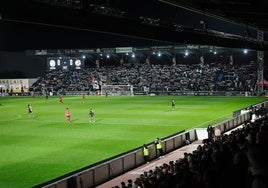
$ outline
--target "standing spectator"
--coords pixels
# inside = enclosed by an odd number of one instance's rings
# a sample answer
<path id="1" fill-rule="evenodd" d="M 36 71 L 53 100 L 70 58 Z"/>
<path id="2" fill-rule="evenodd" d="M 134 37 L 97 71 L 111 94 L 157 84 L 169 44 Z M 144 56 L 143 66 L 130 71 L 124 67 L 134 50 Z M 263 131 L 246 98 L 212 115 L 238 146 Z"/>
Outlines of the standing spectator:
<path id="1" fill-rule="evenodd" d="M 121 188 L 127 188 L 126 184 L 123 180 L 121 183 Z"/>
<path id="2" fill-rule="evenodd" d="M 145 163 L 149 163 L 149 150 L 146 144 L 144 144 L 143 147 L 143 152 L 144 160 L 147 162 Z"/>
<path id="3" fill-rule="evenodd" d="M 94 116 L 95 116 L 93 109 L 91 108 L 89 112 L 90 120 L 90 122 L 95 122 L 95 120 Z"/>
<path id="4" fill-rule="evenodd" d="M 71 114 L 69 108 L 67 107 L 65 111 L 65 114 L 67 122 L 70 123 L 71 121 Z"/>
<path id="5" fill-rule="evenodd" d="M 35 118 L 34 117 L 33 111 L 31 105 L 28 104 L 28 113 L 31 117 Z"/>
<path id="6" fill-rule="evenodd" d="M 159 156 L 159 158 L 160 158 L 164 157 L 163 152 L 162 142 L 160 138 L 157 138 L 155 141 L 156 148 L 158 152 Z"/>
<path id="7" fill-rule="evenodd" d="M 209 141 L 213 141 L 214 134 L 214 130 L 212 126 L 210 124 L 207 128 L 208 136 Z"/>
<path id="8" fill-rule="evenodd" d="M 129 188 L 133 188 L 133 183 L 132 179 L 128 179 L 127 181 L 128 183 L 127 187 Z"/>

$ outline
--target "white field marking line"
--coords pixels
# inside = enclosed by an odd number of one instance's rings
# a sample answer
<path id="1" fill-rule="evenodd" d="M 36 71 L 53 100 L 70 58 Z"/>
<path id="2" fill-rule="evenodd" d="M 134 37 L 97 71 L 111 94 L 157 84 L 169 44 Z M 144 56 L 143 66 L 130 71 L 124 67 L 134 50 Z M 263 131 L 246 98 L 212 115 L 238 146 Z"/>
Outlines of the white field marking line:
<path id="1" fill-rule="evenodd" d="M 203 125 L 208 124 L 213 121 L 215 121 L 224 117 L 230 116 L 228 115 L 230 114 L 226 114 L 224 115 L 223 115 L 215 119 L 210 120 L 197 125 L 192 127 L 193 128 L 197 128 L 202 126 Z"/>
<path id="2" fill-rule="evenodd" d="M 19 119 L 23 116 L 20 114 L 18 115 L 16 115 L 18 116 L 13 118 L 7 119 L 0 119 L 0 121 L 10 121 Z"/>
<path id="3" fill-rule="evenodd" d="M 3 119 L 5 120 L 1 119 L 3 120 L 0 119 L 0 121 L 6 121 L 19 120 L 20 118 L 20 121 L 25 121 L 26 122 L 35 120 L 33 121 L 37 120 L 41 120 L 38 118 L 36 120 L 36 116 L 35 118 L 29 117 L 29 120 L 28 118 L 22 119 L 21 120 L 22 116 L 20 113 L 17 117 L 9 119 Z M 67 120 L 59 121 L 50 121 L 42 119 L 41 118 L 42 122 L 55 123 L 53 122 L 59 123 L 64 122 Z"/>

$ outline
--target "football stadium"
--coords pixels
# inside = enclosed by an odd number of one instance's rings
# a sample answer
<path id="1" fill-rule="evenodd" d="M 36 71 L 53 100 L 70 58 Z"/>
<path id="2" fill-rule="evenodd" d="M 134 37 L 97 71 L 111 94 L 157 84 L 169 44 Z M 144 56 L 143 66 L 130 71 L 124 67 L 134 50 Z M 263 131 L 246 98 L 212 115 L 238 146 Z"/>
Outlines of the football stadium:
<path id="1" fill-rule="evenodd" d="M 268 79 L 267 42 L 268 20 L 258 18 L 267 14 L 259 2 L 258 6 L 247 0 L 237 2 L 216 0 L 205 3 L 204 1 L 143 0 L 67 0 L 35 0 L 7 1 L 0 2 L 0 151 L 0 187 L 7 188 L 180 188 L 242 187 L 253 188 L 268 187 L 267 181 L 268 107 Z"/>

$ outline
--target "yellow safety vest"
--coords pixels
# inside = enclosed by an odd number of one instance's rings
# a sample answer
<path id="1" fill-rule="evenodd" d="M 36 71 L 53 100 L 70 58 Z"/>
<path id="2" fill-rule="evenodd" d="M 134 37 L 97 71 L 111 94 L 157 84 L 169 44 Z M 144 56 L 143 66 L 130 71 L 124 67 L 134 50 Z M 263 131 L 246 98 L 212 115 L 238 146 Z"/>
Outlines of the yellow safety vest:
<path id="1" fill-rule="evenodd" d="M 161 149 L 162 147 L 162 143 L 160 141 L 156 143 L 158 144 L 156 145 L 157 149 Z"/>
<path id="2" fill-rule="evenodd" d="M 143 151 L 144 156 L 148 156 L 149 155 L 149 151 L 147 147 L 146 149 L 144 146 Z"/>

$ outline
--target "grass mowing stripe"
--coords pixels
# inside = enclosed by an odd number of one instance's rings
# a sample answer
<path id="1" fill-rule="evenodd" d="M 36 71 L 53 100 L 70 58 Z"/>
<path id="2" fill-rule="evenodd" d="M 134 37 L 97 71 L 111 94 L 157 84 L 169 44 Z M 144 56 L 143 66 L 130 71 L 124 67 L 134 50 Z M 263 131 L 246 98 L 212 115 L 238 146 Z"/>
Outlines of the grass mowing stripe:
<path id="1" fill-rule="evenodd" d="M 67 97 L 63 96 L 63 104 L 59 103 L 58 97 L 51 97 L 47 100 L 43 97 L 29 98 L 31 97 L 4 97 L 0 98 L 0 102 L 3 106 L 0 109 L 0 149 L 1 153 L 0 158 L 0 187 L 31 187 L 62 175 L 69 172 L 126 151 L 152 141 L 157 137 L 164 137 L 182 130 L 187 130 L 197 127 L 207 127 L 208 123 L 219 122 L 232 117 L 232 111 L 246 107 L 264 100 L 266 98 L 258 97 L 199 97 L 195 96 L 191 97 L 181 96 L 158 96 L 110 97 L 86 96 L 86 100 L 82 100 L 81 96 Z M 73 120 L 71 124 L 66 123 L 64 112 L 66 107 L 70 107 Z M 90 123 L 88 112 L 91 107 L 95 110 L 96 123 Z M 36 119 L 30 118 L 27 112 L 27 105 L 31 103 Z M 176 109 L 172 111 L 170 102 L 172 98 L 176 101 Z"/>

